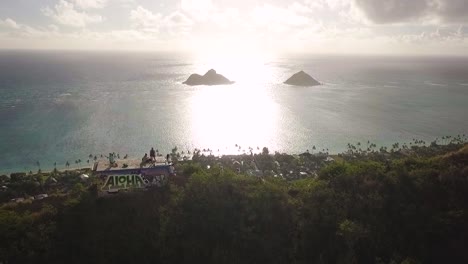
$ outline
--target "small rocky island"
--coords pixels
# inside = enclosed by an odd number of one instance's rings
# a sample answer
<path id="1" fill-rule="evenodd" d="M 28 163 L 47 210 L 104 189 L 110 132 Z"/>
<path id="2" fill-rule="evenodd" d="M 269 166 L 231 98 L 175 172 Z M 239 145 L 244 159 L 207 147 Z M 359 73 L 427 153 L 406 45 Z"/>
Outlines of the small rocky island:
<path id="1" fill-rule="evenodd" d="M 234 82 L 228 79 L 222 75 L 221 74 L 217 74 L 215 70 L 214 69 L 210 69 L 206 74 L 202 76 L 198 74 L 193 74 L 184 82 L 182 83 L 184 84 L 192 86 L 199 85 L 222 85 L 233 84 Z"/>
<path id="2" fill-rule="evenodd" d="M 299 71 L 301 72 L 296 73 L 283 83 L 290 85 L 299 86 L 313 86 L 322 85 L 318 81 L 313 78 L 308 74 L 303 71 Z"/>

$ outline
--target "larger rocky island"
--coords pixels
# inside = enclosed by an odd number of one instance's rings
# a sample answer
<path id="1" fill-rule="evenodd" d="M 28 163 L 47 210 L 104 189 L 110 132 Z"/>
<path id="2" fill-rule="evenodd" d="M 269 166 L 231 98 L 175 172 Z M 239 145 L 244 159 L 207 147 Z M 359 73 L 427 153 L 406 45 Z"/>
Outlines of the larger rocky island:
<path id="1" fill-rule="evenodd" d="M 290 85 L 297 86 L 314 86 L 321 85 L 318 81 L 313 78 L 308 74 L 303 71 L 300 71 L 292 76 L 287 80 L 283 83 Z"/>
<path id="2" fill-rule="evenodd" d="M 184 84 L 192 86 L 201 85 L 224 85 L 233 84 L 234 82 L 228 79 L 222 75 L 217 73 L 214 69 L 210 69 L 206 74 L 202 76 L 198 74 L 193 74 L 184 82 L 182 83 Z"/>

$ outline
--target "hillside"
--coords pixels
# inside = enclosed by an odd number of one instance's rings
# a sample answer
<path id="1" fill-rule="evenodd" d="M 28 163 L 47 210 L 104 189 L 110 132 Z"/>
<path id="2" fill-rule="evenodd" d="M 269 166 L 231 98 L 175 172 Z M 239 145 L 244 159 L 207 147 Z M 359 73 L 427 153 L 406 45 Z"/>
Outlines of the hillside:
<path id="1" fill-rule="evenodd" d="M 29 203 L 5 204 L 0 208 L 0 262 L 7 263 L 253 263 L 445 263 L 468 263 L 468 255 L 464 249 L 468 247 L 468 179 L 467 146 L 459 144 L 440 147 L 413 148 L 413 152 L 381 154 L 357 153 L 341 156 L 341 160 L 324 164 L 315 176 L 311 175 L 300 179 L 284 179 L 273 176 L 256 177 L 234 172 L 227 160 L 219 160 L 201 155 L 193 161 L 180 162 L 177 166 L 178 174 L 164 187 L 112 196 L 98 197 L 96 185 L 92 182 L 85 184 L 75 181 L 65 195 L 53 195 L 48 199 Z M 317 155 L 307 154 L 296 156 L 277 153 L 273 156 L 266 152 L 255 155 L 260 171 L 276 163 L 291 164 L 300 167 L 315 160 Z"/>

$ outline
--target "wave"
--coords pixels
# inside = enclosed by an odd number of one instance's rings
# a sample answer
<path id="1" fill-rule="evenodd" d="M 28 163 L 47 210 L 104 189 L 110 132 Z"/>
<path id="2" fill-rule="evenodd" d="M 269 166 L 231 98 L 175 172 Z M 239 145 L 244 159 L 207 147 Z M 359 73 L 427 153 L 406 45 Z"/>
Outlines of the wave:
<path id="1" fill-rule="evenodd" d="M 434 86 L 447 87 L 448 85 L 449 84 L 444 84 L 429 82 L 425 82 L 425 84 L 432 86 Z"/>

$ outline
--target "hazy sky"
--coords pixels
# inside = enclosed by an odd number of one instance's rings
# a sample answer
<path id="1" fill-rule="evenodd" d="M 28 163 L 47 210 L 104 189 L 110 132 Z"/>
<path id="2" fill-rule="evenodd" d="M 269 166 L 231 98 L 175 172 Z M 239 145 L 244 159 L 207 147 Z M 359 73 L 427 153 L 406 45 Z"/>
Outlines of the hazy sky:
<path id="1" fill-rule="evenodd" d="M 0 0 L 0 48 L 53 49 L 108 49 L 209 52 L 213 51 L 238 53 L 257 52 L 341 53 L 366 53 L 445 54 L 468 55 L 468 0 L 262 0 L 100 0 Z"/>

